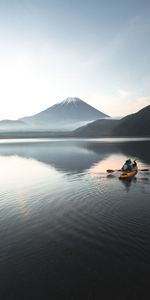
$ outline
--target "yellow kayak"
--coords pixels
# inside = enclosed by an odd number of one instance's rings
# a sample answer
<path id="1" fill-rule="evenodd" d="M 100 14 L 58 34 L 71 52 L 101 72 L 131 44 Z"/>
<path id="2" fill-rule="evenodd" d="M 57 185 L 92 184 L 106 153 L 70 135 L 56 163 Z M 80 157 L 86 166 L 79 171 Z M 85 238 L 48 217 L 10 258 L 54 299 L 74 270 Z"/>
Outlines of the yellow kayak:
<path id="1" fill-rule="evenodd" d="M 133 177 L 137 174 L 138 170 L 137 166 L 133 168 L 132 171 L 129 171 L 125 172 L 127 171 L 122 171 L 122 172 L 119 177 L 119 179 L 129 179 Z"/>

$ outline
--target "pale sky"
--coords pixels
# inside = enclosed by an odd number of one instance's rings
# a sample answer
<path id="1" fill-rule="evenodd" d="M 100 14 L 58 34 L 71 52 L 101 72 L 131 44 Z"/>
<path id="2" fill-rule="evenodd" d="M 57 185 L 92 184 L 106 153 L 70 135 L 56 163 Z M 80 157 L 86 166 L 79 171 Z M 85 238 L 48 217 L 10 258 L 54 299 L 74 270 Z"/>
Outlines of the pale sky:
<path id="1" fill-rule="evenodd" d="M 112 116 L 122 116 L 137 111 L 150 103 L 150 0 L 128 0 L 124 1 L 118 0 L 37 0 L 0 0 L 0 115 L 0 119 L 14 119 L 39 112 L 68 97 L 78 97 L 97 108 L 101 111 Z"/>

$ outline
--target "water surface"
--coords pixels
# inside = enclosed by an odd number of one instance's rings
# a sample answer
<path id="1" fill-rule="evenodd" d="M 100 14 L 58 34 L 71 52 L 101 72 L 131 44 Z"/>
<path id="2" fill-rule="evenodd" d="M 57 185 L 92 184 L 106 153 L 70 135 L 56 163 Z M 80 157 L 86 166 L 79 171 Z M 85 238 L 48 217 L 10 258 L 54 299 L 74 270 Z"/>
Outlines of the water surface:
<path id="1" fill-rule="evenodd" d="M 132 181 L 119 181 L 117 172 L 107 175 L 106 168 L 119 169 L 127 158 L 136 159 L 140 168 L 150 168 L 150 140 L 113 139 L 75 140 L 40 140 L 35 140 L 4 140 L 0 142 L 0 279 L 0 289 L 1 299 L 92 299 L 127 299 L 130 295 L 131 299 L 136 299 L 145 292 L 149 294 L 150 260 L 150 172 L 139 172 Z"/>

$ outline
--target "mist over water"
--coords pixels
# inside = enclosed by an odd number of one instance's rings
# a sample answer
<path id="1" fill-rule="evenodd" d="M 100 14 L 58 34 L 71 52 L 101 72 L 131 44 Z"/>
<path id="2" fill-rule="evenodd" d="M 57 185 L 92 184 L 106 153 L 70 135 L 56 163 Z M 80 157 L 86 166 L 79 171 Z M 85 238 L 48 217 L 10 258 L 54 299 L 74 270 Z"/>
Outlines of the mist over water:
<path id="1" fill-rule="evenodd" d="M 115 172 L 109 176 L 106 172 L 106 168 L 119 169 L 127 158 L 136 159 L 140 169 L 145 168 L 150 168 L 150 140 L 111 139 L 79 140 L 50 140 L 46 140 L 5 140 L 0 143 L 0 235 L 0 291 L 2 299 L 101 299 L 126 299 L 130 296 L 134 300 L 144 292 L 149 293 L 150 260 L 150 240 L 149 236 L 150 228 L 150 171 L 140 172 L 130 181 L 118 181 L 119 172 Z"/>

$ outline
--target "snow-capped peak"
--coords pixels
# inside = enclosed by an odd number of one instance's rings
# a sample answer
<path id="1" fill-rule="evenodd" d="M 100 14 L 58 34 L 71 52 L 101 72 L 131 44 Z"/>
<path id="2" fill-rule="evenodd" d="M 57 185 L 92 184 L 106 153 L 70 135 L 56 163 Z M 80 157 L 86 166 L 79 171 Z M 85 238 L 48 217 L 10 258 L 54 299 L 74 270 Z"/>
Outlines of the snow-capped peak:
<path id="1" fill-rule="evenodd" d="M 74 103 L 72 104 L 74 104 L 80 101 L 83 101 L 78 98 L 74 97 L 69 97 L 60 102 L 57 103 L 59 104 L 63 104 L 61 105 L 66 104 Z"/>

